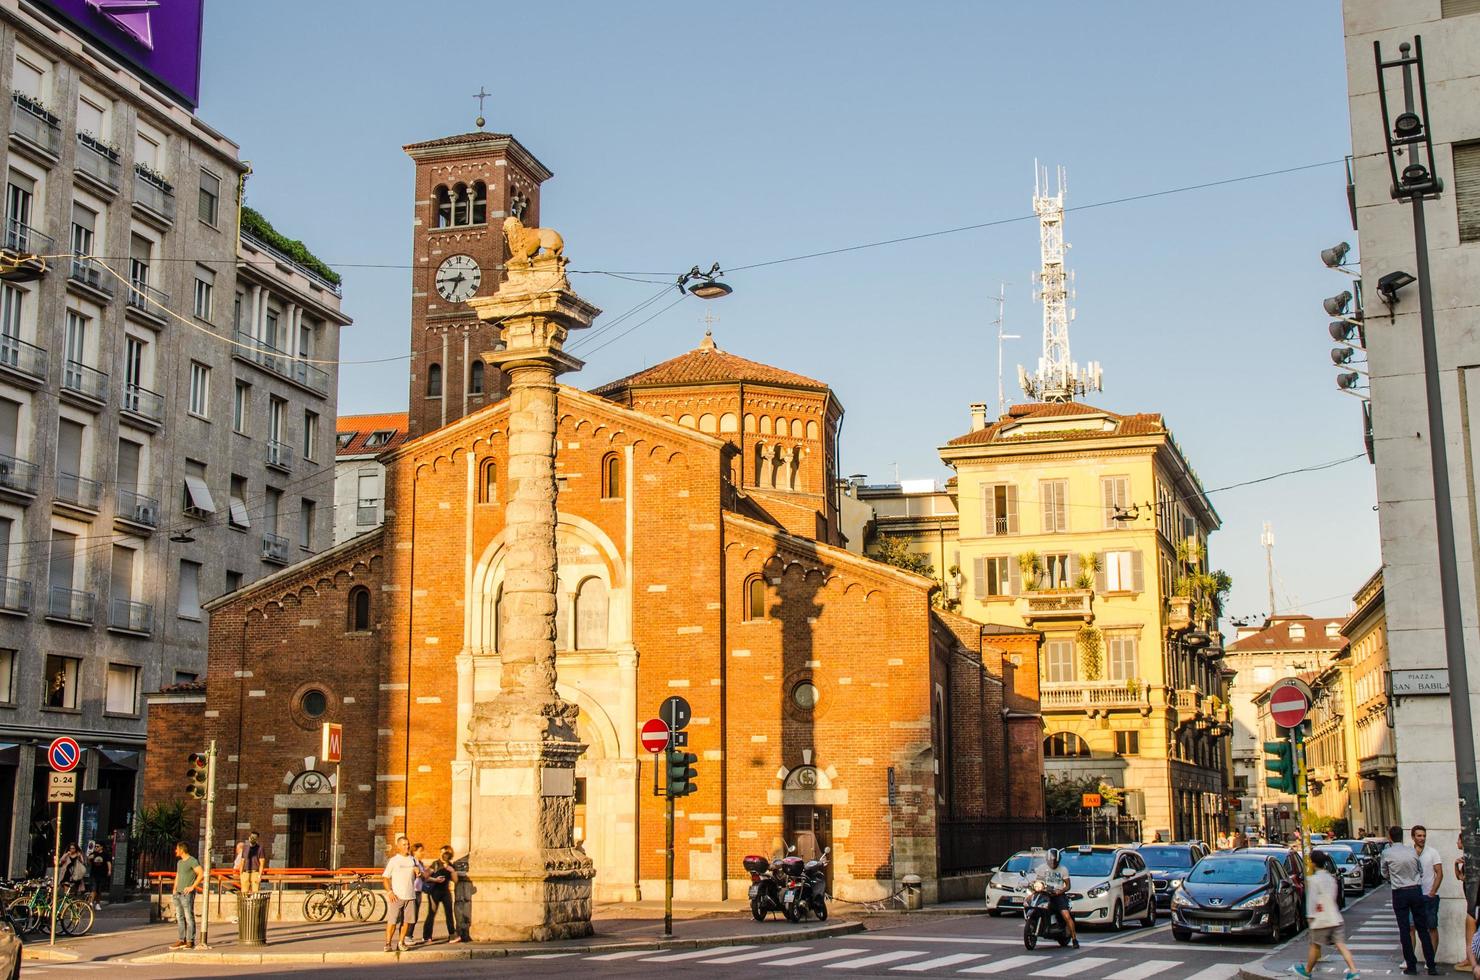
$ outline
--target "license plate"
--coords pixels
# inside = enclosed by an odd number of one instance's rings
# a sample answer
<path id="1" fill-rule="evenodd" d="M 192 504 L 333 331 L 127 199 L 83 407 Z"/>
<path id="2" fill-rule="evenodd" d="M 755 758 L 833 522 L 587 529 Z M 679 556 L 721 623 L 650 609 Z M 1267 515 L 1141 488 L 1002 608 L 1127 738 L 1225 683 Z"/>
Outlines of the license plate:
<path id="1" fill-rule="evenodd" d="M 758 895 L 759 889 L 758 885 L 752 884 L 749 888 L 749 897 L 754 898 Z"/>
<path id="2" fill-rule="evenodd" d="M 1226 934 L 1230 933 L 1231 927 L 1224 925 L 1213 925 L 1203 924 L 1200 928 L 1202 933 Z"/>
<path id="3" fill-rule="evenodd" d="M 787 889 L 784 895 L 784 900 L 789 901 L 793 900 L 796 894 L 795 890 L 791 889 Z"/>

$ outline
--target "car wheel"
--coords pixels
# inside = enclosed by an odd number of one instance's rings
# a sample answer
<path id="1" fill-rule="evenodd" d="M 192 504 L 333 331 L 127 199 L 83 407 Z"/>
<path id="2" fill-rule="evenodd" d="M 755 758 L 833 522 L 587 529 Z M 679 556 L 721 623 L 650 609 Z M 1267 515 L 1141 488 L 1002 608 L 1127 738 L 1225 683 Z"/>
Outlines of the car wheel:
<path id="1" fill-rule="evenodd" d="M 1173 927 L 1172 934 L 1175 941 L 1186 942 L 1191 940 L 1191 933 L 1189 930 Z"/>
<path id="2" fill-rule="evenodd" d="M 1145 914 L 1141 921 L 1142 926 L 1147 928 L 1155 926 L 1157 919 L 1157 907 L 1154 897 L 1148 899 Z"/>
<path id="3" fill-rule="evenodd" d="M 1122 930 L 1124 925 L 1123 916 L 1123 907 L 1121 902 L 1117 900 L 1113 907 L 1110 925 L 1113 932 L 1118 932 Z"/>
<path id="4" fill-rule="evenodd" d="M 1283 937 L 1283 921 L 1277 906 L 1276 907 L 1270 928 L 1270 943 L 1278 945 Z"/>

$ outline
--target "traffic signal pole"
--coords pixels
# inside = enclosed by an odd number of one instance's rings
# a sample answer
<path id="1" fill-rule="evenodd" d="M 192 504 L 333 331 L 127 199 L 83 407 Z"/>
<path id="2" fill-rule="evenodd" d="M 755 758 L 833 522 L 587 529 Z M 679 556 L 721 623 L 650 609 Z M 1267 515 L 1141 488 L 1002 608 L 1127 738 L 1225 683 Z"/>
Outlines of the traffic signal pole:
<path id="1" fill-rule="evenodd" d="M 211 857 L 213 841 L 214 813 L 217 749 L 215 740 L 211 740 L 207 753 L 205 836 L 201 861 L 203 884 L 203 906 L 199 934 L 197 938 L 196 948 L 210 948 L 208 943 L 210 919 L 210 891 Z"/>
<path id="2" fill-rule="evenodd" d="M 664 931 L 665 937 L 672 937 L 672 905 L 674 886 L 674 834 L 675 812 L 674 796 L 670 793 L 666 793 L 665 848 L 665 886 Z"/>

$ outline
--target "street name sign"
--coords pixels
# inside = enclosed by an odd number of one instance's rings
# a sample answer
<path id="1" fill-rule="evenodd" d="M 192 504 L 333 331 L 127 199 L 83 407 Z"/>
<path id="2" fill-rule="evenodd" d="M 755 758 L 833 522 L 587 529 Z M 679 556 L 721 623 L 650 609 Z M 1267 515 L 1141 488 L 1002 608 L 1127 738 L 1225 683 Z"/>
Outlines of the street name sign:
<path id="1" fill-rule="evenodd" d="M 668 726 L 660 719 L 650 719 L 643 724 L 640 731 L 640 740 L 644 749 L 655 754 L 663 751 L 669 745 L 669 733 Z"/>
<path id="2" fill-rule="evenodd" d="M 48 804 L 67 803 L 75 803 L 77 799 L 77 772 L 58 772 L 54 771 L 49 775 L 48 795 L 47 800 Z"/>
<path id="3" fill-rule="evenodd" d="M 1395 669 L 1390 671 L 1390 696 L 1399 697 L 1429 695 L 1447 695 L 1451 692 L 1447 668 L 1433 669 Z"/>
<path id="4" fill-rule="evenodd" d="M 1296 678 L 1286 678 L 1275 685 L 1271 692 L 1269 703 L 1271 716 L 1276 724 L 1287 729 L 1293 729 L 1303 722 L 1313 701 L 1312 692 L 1308 685 Z"/>
<path id="5" fill-rule="evenodd" d="M 69 737 L 63 736 L 55 739 L 50 745 L 48 751 L 48 759 L 52 769 L 59 772 L 70 772 L 77 766 L 80 760 L 80 748 L 77 742 Z"/>

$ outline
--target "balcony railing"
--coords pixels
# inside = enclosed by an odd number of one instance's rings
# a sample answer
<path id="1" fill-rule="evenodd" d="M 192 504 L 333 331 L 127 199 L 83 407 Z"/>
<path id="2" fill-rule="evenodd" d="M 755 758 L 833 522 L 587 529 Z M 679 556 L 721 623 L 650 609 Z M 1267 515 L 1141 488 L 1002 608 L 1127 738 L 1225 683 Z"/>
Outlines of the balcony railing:
<path id="1" fill-rule="evenodd" d="M 1145 685 L 1139 681 L 1097 681 L 1091 682 L 1044 683 L 1041 688 L 1041 704 L 1044 709 L 1079 709 L 1088 710 L 1116 708 L 1142 707 L 1149 704 Z"/>
<path id="2" fill-rule="evenodd" d="M 74 255 L 70 262 L 69 279 L 110 296 L 114 294 L 113 277 L 104 270 L 96 260 L 78 255 Z"/>
<path id="3" fill-rule="evenodd" d="M 151 211 L 168 222 L 172 222 L 175 215 L 175 200 L 172 188 L 163 180 L 145 172 L 136 165 L 134 179 L 134 203 Z"/>
<path id="4" fill-rule="evenodd" d="M 5 231 L 3 243 L 4 250 L 14 253 L 43 255 L 55 253 L 56 249 L 55 239 L 14 218 L 8 218 L 5 223 Z"/>
<path id="5" fill-rule="evenodd" d="M 261 556 L 263 560 L 285 565 L 289 563 L 289 554 L 290 548 L 288 539 L 279 535 L 264 532 L 262 540 L 262 549 Z"/>
<path id="6" fill-rule="evenodd" d="M 169 294 L 150 286 L 144 279 L 134 278 L 130 280 L 130 290 L 127 297 L 127 306 L 158 318 L 166 317 L 165 309 L 169 302 Z"/>
<path id="7" fill-rule="evenodd" d="M 1092 608 L 1093 590 L 1065 590 L 1050 592 L 1028 592 L 1023 595 L 1024 607 L 1023 617 L 1029 621 L 1053 619 L 1082 619 L 1089 622 L 1093 617 Z"/>
<path id="8" fill-rule="evenodd" d="M 36 495 L 39 479 L 39 467 L 29 461 L 0 453 L 0 488 L 32 496 Z"/>
<path id="9" fill-rule="evenodd" d="M 282 351 L 237 329 L 235 336 L 236 344 L 234 351 L 236 355 L 257 364 L 278 375 L 322 395 L 328 395 L 330 377 L 328 373 L 302 360 L 294 358 Z"/>
<path id="10" fill-rule="evenodd" d="M 63 472 L 58 472 L 56 498 L 60 501 L 95 512 L 100 508 L 102 497 L 102 486 L 100 482 Z"/>
<path id="11" fill-rule="evenodd" d="M 115 598 L 110 601 L 108 626 L 111 629 L 146 635 L 152 634 L 153 605 L 121 598 Z"/>
<path id="12" fill-rule="evenodd" d="M 120 185 L 119 164 L 117 154 L 99 141 L 80 132 L 77 139 L 76 169 L 106 186 L 117 190 Z"/>
<path id="13" fill-rule="evenodd" d="M 254 248 L 267 253 L 283 263 L 291 266 L 306 277 L 337 296 L 341 296 L 341 286 L 335 284 L 318 273 L 301 264 L 290 256 L 247 232 L 242 230 L 240 237 L 251 244 Z"/>
<path id="14" fill-rule="evenodd" d="M 0 366 L 41 381 L 45 380 L 48 368 L 48 355 L 45 349 L 21 340 L 17 337 L 0 334 Z"/>
<path id="15" fill-rule="evenodd" d="M 67 360 L 64 365 L 62 387 L 66 390 L 98 402 L 106 402 L 109 383 L 109 374 L 72 360 Z"/>
<path id="16" fill-rule="evenodd" d="M 0 577 L 0 611 L 15 614 L 28 614 L 32 607 L 32 587 L 30 582 L 22 579 L 7 577 Z"/>
<path id="17" fill-rule="evenodd" d="M 288 444 L 270 439 L 267 443 L 267 452 L 266 459 L 267 465 L 286 471 L 290 471 L 293 457 L 292 448 Z"/>
<path id="18" fill-rule="evenodd" d="M 356 520 L 357 526 L 370 526 L 380 523 L 381 519 L 380 515 L 381 501 L 377 499 L 360 499 L 356 509 Z"/>
<path id="19" fill-rule="evenodd" d="M 90 624 L 94 622 L 95 608 L 95 595 L 90 592 L 55 586 L 51 586 L 49 590 L 47 613 L 48 617 L 81 624 Z"/>
<path id="20" fill-rule="evenodd" d="M 122 410 L 129 413 L 154 422 L 161 422 L 164 414 L 164 399 L 161 394 L 135 384 L 125 384 L 122 393 Z"/>
<path id="21" fill-rule="evenodd" d="M 59 119 L 38 102 L 16 91 L 12 97 L 15 108 L 13 112 L 10 132 L 25 139 L 53 157 L 59 156 L 61 143 Z"/>
<path id="22" fill-rule="evenodd" d="M 120 488 L 116 492 L 116 517 L 134 524 L 150 528 L 157 528 L 161 509 L 158 500 L 131 490 Z"/>

